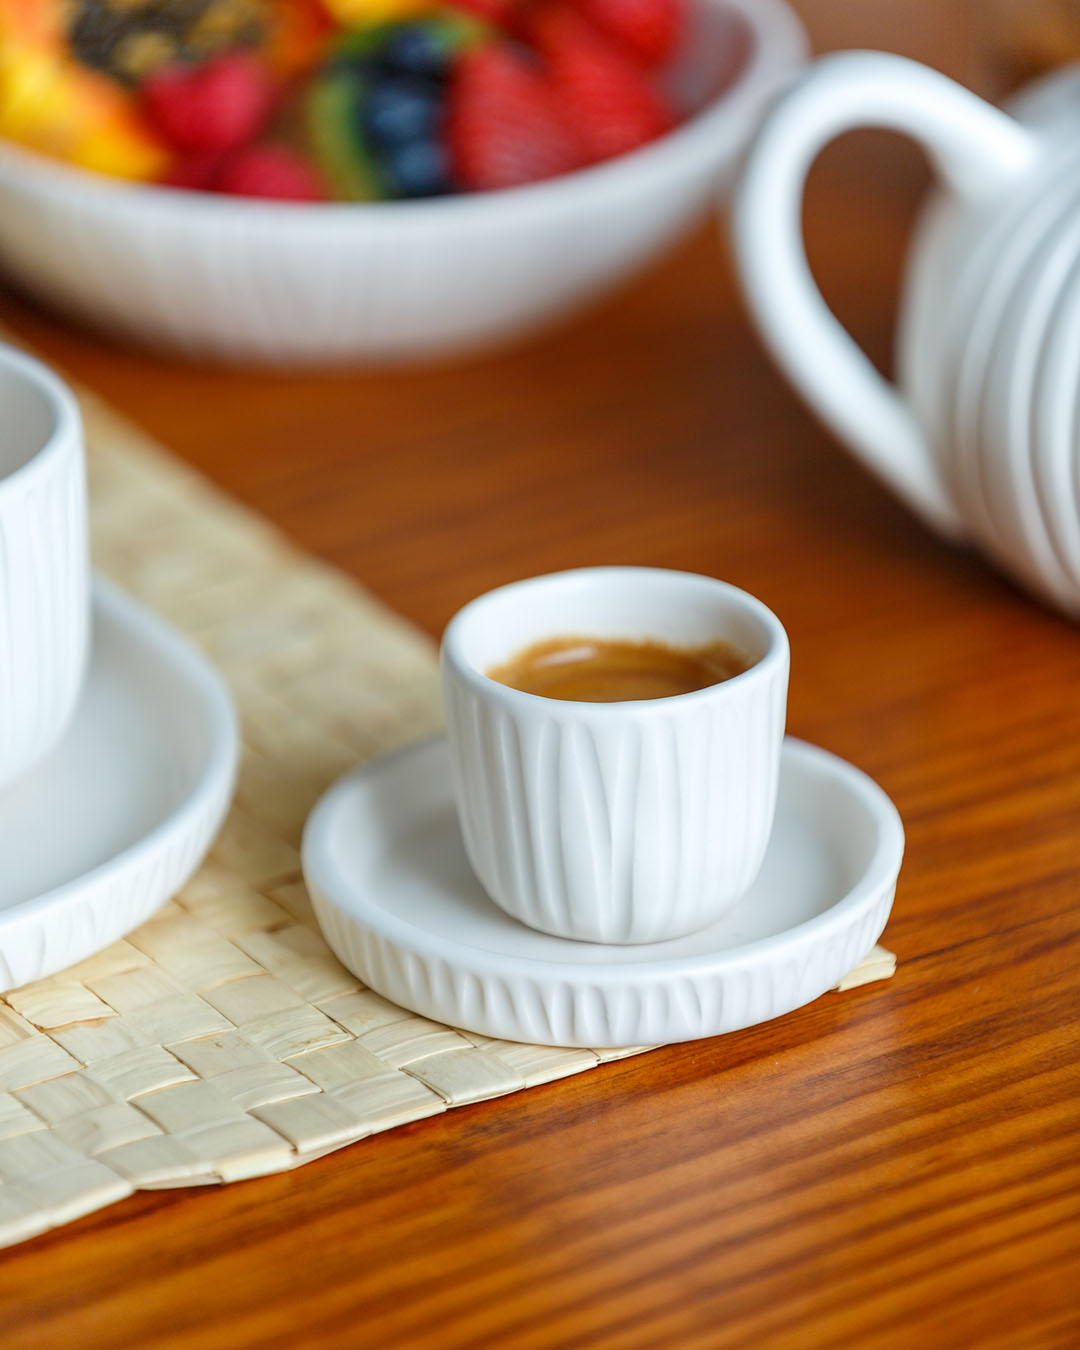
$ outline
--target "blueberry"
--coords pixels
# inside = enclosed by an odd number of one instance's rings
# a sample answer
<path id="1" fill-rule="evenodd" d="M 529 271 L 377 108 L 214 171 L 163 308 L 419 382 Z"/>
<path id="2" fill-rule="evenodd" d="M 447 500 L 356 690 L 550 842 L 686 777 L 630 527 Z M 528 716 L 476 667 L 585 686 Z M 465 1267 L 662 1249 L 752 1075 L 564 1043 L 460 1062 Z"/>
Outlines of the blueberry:
<path id="1" fill-rule="evenodd" d="M 442 79 L 447 72 L 452 51 L 444 33 L 425 24 L 399 25 L 390 32 L 380 54 L 382 64 L 390 71 L 436 81 Z"/>
<path id="2" fill-rule="evenodd" d="M 419 140 L 430 139 L 435 135 L 441 115 L 441 94 L 424 81 L 406 76 L 383 77 L 373 82 L 368 95 L 362 106 L 363 130 L 375 145 L 388 148 L 405 146 Z"/>
<path id="3" fill-rule="evenodd" d="M 387 151 L 383 158 L 383 168 L 393 187 L 394 195 L 404 197 L 421 197 L 437 195 L 450 191 L 452 187 L 448 155 L 443 145 L 436 139 L 419 139 Z"/>

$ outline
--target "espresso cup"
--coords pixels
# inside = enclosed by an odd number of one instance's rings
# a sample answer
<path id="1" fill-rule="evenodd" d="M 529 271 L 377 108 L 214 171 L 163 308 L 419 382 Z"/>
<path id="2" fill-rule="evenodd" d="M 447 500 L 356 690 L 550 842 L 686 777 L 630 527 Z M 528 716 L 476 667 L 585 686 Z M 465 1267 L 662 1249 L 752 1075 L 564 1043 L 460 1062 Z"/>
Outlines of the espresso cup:
<path id="1" fill-rule="evenodd" d="M 558 936 L 605 943 L 647 943 L 681 936 L 710 925 L 745 894 L 760 869 L 774 818 L 790 658 L 784 627 L 759 600 L 732 586 L 703 575 L 635 567 L 600 567 L 552 574 L 504 586 L 467 604 L 449 623 L 442 645 L 443 688 L 456 801 L 467 855 L 482 886 L 503 910 L 533 928 Z M 686 649 L 724 641 L 742 653 L 748 668 L 727 680 L 672 697 L 620 702 L 572 702 L 521 691 L 492 679 L 489 674 L 535 643 L 574 636 L 656 642 Z"/>
<path id="2" fill-rule="evenodd" d="M 37 361 L 0 344 L 0 789 L 10 784 L 29 769 L 52 747 L 70 720 L 81 686 L 87 657 L 89 622 L 89 574 L 84 453 L 80 418 L 74 398 L 59 379 Z"/>

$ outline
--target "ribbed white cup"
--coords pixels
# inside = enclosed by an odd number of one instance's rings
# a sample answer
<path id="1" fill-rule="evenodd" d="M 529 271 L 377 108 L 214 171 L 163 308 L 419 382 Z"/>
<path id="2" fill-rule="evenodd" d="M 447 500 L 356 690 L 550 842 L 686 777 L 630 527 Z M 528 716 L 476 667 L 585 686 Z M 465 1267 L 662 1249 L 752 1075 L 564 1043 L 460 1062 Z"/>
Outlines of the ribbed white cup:
<path id="1" fill-rule="evenodd" d="M 774 817 L 790 658 L 784 629 L 759 600 L 711 577 L 646 568 L 606 567 L 552 574 L 509 585 L 477 598 L 458 613 L 447 628 L 442 647 L 443 687 L 458 809 L 467 853 L 478 878 L 497 905 L 529 926 L 558 936 L 612 943 L 651 942 L 696 931 L 714 921 L 748 890 L 761 865 Z M 614 703 L 581 703 L 549 699 L 508 688 L 485 673 L 538 640 L 581 635 L 657 640 L 681 647 L 728 640 L 754 662 L 746 672 L 719 684 L 672 698 Z"/>
<path id="2" fill-rule="evenodd" d="M 80 417 L 73 397 L 60 380 L 37 361 L 0 344 L 0 789 L 10 784 L 47 753 L 66 727 L 81 688 L 87 655 L 89 626 L 89 573 L 84 453 Z"/>

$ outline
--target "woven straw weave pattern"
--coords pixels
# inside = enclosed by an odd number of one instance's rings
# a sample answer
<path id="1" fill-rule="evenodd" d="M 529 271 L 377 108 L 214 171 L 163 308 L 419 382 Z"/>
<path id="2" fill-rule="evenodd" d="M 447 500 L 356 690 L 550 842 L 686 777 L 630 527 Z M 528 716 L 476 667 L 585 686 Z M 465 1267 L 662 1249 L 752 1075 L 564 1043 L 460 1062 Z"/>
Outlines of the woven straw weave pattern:
<path id="1" fill-rule="evenodd" d="M 298 849 L 304 819 L 324 787 L 363 758 L 431 733 L 442 723 L 432 644 L 340 575 L 291 549 L 268 527 L 164 454 L 96 400 L 83 397 L 90 452 L 93 545 L 96 565 L 199 642 L 227 677 L 239 704 L 245 746 L 236 803 L 206 865 L 181 894 L 126 939 L 67 971 L 0 998 L 0 1245 L 16 1242 L 145 1188 L 221 1182 L 287 1169 L 365 1136 L 460 1105 L 569 1075 L 634 1051 L 556 1049 L 496 1041 L 419 1018 L 367 989 L 333 958 L 319 935 L 301 879 Z M 852 976 L 853 984 L 892 973 L 891 957 L 880 952 Z"/>

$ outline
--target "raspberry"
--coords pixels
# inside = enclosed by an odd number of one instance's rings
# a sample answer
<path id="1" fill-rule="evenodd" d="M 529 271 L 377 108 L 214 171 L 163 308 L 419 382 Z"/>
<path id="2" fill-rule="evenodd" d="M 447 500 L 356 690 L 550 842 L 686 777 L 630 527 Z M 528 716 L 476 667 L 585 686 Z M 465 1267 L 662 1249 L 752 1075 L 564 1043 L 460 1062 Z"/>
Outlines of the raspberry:
<path id="1" fill-rule="evenodd" d="M 218 176 L 214 185 L 219 192 L 235 195 L 302 202 L 322 201 L 327 196 L 315 170 L 302 156 L 284 146 L 262 145 L 247 148 L 231 159 Z"/>
<path id="2" fill-rule="evenodd" d="M 141 87 L 148 114 L 164 138 L 177 149 L 187 151 L 232 151 L 251 141 L 264 126 L 271 108 L 271 84 L 258 58 L 241 48 L 196 66 L 174 64 L 157 70 Z"/>
<path id="3" fill-rule="evenodd" d="M 224 156 L 218 151 L 194 151 L 177 158 L 161 180 L 164 185 L 182 189 L 209 191 L 213 190 L 224 163 Z"/>

